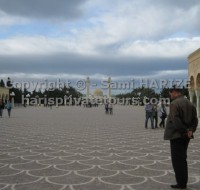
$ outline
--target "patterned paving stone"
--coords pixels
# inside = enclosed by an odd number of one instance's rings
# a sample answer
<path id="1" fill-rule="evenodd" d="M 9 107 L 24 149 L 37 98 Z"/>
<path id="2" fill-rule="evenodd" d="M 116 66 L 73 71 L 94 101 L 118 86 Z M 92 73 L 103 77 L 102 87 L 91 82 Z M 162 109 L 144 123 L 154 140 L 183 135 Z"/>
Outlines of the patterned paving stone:
<path id="1" fill-rule="evenodd" d="M 165 190 L 169 190 L 171 189 L 168 184 L 164 184 L 156 182 L 150 179 L 141 184 L 137 185 L 131 185 L 131 188 L 135 190 L 145 190 L 143 189 L 148 190 L 156 190 L 160 189 Z"/>
<path id="2" fill-rule="evenodd" d="M 73 156 L 76 154 L 62 151 L 59 151 L 57 152 L 45 153 L 45 156 L 60 157 L 65 157 L 69 156 Z"/>
<path id="3" fill-rule="evenodd" d="M 55 176 L 59 176 L 68 174 L 69 172 L 62 170 L 60 170 L 52 166 L 47 167 L 49 168 L 35 170 L 31 171 L 30 171 L 27 173 L 33 176 L 49 177 Z"/>
<path id="4" fill-rule="evenodd" d="M 0 160 L 0 163 L 5 164 L 14 164 L 19 163 L 17 164 L 22 163 L 26 163 L 30 161 L 23 159 L 19 157 L 14 157 L 16 158 L 12 158 L 4 160 Z"/>
<path id="5" fill-rule="evenodd" d="M 104 177 L 111 176 L 117 174 L 117 172 L 115 171 L 107 170 L 103 169 L 98 166 L 96 166 L 92 168 L 87 170 L 82 171 L 78 171 L 77 173 L 84 176 L 93 177 Z"/>
<path id="6" fill-rule="evenodd" d="M 43 165 L 41 164 L 36 161 L 32 160 L 33 161 L 29 161 L 28 163 L 17 164 L 13 164 L 12 163 L 11 168 L 18 170 L 27 170 L 27 171 L 31 170 L 44 169 L 48 167 L 49 166 Z"/>
<path id="7" fill-rule="evenodd" d="M 8 185 L 0 185 L 0 187 L 2 190 L 13 190 L 12 186 Z M 3 188 L 1 188 L 1 187 L 2 187 Z"/>
<path id="8" fill-rule="evenodd" d="M 38 163 L 45 165 L 55 165 L 68 164 L 72 162 L 73 161 L 63 159 L 58 157 L 54 157 L 54 158 L 46 160 L 39 160 Z"/>
<path id="9" fill-rule="evenodd" d="M 50 108 L 38 107 L 17 108 L 13 109 L 11 118 L 6 117 L 0 118 L 0 190 L 7 190 L 97 190 L 155 190 L 159 189 L 166 190 L 170 190 L 170 184 L 175 183 L 175 178 L 171 162 L 169 142 L 163 140 L 164 129 L 160 128 L 154 130 L 144 128 L 144 121 L 145 115 L 143 107 L 119 106 L 114 107 L 114 113 L 112 116 L 104 114 L 104 107 L 95 108 L 69 107 Z M 195 134 L 195 139 L 191 140 L 188 151 L 189 175 L 188 190 L 200 190 L 200 130 L 198 129 Z"/>
<path id="10" fill-rule="evenodd" d="M 73 161 L 72 163 L 63 165 L 56 165 L 56 169 L 57 168 L 61 170 L 67 170 L 71 171 L 84 170 L 90 169 L 94 166 L 92 166 L 81 164 L 77 161 Z"/>
<path id="11" fill-rule="evenodd" d="M 74 150 L 69 150 L 71 151 L 68 150 L 67 152 L 72 154 L 88 154 L 94 151 L 91 151 L 87 150 L 87 148 L 82 149 L 84 148 L 78 148 Z M 87 156 L 88 155 L 86 155 L 86 156 Z"/>
<path id="12" fill-rule="evenodd" d="M 168 164 L 160 162 L 155 162 L 155 163 L 143 166 L 148 169 L 154 169 L 162 171 L 169 171 L 173 170 L 172 165 L 173 164 Z"/>
<path id="13" fill-rule="evenodd" d="M 133 158 L 131 157 L 135 157 L 136 159 L 136 157 L 147 156 L 147 153 L 142 153 L 136 152 L 131 150 L 131 151 L 128 150 L 127 152 L 123 153 L 117 153 L 117 155 L 122 156 L 129 157 Z"/>
<path id="14" fill-rule="evenodd" d="M 153 177 L 162 176 L 166 175 L 166 172 L 165 171 L 153 170 L 148 169 L 144 167 L 140 167 L 142 166 L 138 167 L 138 168 L 134 170 L 124 172 L 127 174 L 130 174 L 134 176 L 147 177 Z"/>
<path id="15" fill-rule="evenodd" d="M 115 154 L 112 154 L 112 155 L 104 157 L 101 157 L 101 159 L 105 160 L 118 161 L 124 161 L 132 159 L 129 157 L 119 156 Z"/>
<path id="16" fill-rule="evenodd" d="M 16 190 L 26 190 L 24 189 L 31 190 L 60 190 L 63 186 L 61 185 L 50 183 L 43 179 L 40 180 L 34 183 L 25 184 L 21 185 L 17 185 L 13 188 Z"/>
<path id="17" fill-rule="evenodd" d="M 62 185 L 66 184 L 69 185 L 80 184 L 84 184 L 89 182 L 93 179 L 90 177 L 82 176 L 74 172 L 68 172 L 70 173 L 62 176 L 56 177 L 50 177 L 48 178 L 50 182 L 58 184 L 64 184 Z"/>
<path id="18" fill-rule="evenodd" d="M 109 155 L 107 153 L 103 153 L 98 151 L 93 151 L 90 153 L 81 153 L 85 156 L 96 157 L 104 157 Z"/>
<path id="19" fill-rule="evenodd" d="M 20 182 L 21 183 L 28 183 L 33 182 L 39 179 L 37 178 L 39 177 L 33 177 L 29 175 L 25 172 L 20 172 L 20 173 L 4 176 L 0 176 L 0 184 L 16 184 Z"/>
<path id="20" fill-rule="evenodd" d="M 94 158 L 92 157 L 85 156 L 78 154 L 77 154 L 73 156 L 69 156 L 62 158 L 68 161 L 74 160 L 78 161 L 91 160 Z"/>
<path id="21" fill-rule="evenodd" d="M 0 157 L 0 161 L 3 160 L 9 159 L 13 159 L 17 157 L 16 156 L 12 156 L 7 154 L 1 154 Z"/>
<path id="22" fill-rule="evenodd" d="M 5 176 L 19 173 L 19 171 L 12 169 L 11 168 L 9 165 L 5 165 L 5 166 L 0 168 L 0 176 Z"/>
<path id="23" fill-rule="evenodd" d="M 109 183 L 121 185 L 124 184 L 122 185 L 126 184 L 130 185 L 133 184 L 137 184 L 141 183 L 145 181 L 145 178 L 143 177 L 133 176 L 129 174 L 126 174 L 122 172 L 119 172 L 115 175 L 107 177 L 102 177 L 102 179 L 101 177 L 102 181 Z"/>
<path id="24" fill-rule="evenodd" d="M 26 161 L 29 160 L 50 160 L 54 158 L 51 156 L 47 156 L 43 154 L 40 153 L 39 155 L 24 156 L 23 157 Z"/>
<path id="25" fill-rule="evenodd" d="M 34 153 L 28 150 L 23 150 L 25 151 L 14 152 L 16 153 L 10 153 L 10 155 L 15 156 L 22 156 L 24 158 L 26 156 L 35 156 L 41 154 L 39 153 Z"/>
<path id="26" fill-rule="evenodd" d="M 114 162 L 112 161 L 103 160 L 99 158 L 93 158 L 92 160 L 82 161 L 79 162 L 81 163 L 91 165 L 104 165 L 111 164 Z"/>
<path id="27" fill-rule="evenodd" d="M 152 161 L 150 160 L 155 161 L 163 161 L 170 160 L 170 158 L 165 156 L 156 156 L 152 154 L 147 154 L 149 155 L 143 156 L 138 157 L 138 159 L 143 160 L 149 160 Z"/>
<path id="28" fill-rule="evenodd" d="M 101 166 L 101 168 L 109 170 L 117 171 L 121 171 L 134 170 L 139 167 L 137 166 L 129 165 L 120 163 L 120 162 L 117 161 L 112 164 L 106 165 Z"/>
<path id="29" fill-rule="evenodd" d="M 114 154 L 114 153 L 117 154 L 121 153 L 125 153 L 127 151 L 125 149 L 121 150 L 114 148 L 109 148 L 105 150 L 100 150 L 99 152 L 105 153 Z"/>
<path id="30" fill-rule="evenodd" d="M 81 185 L 75 185 L 73 188 L 73 190 L 94 190 L 94 187 L 97 190 L 108 190 L 106 189 L 113 190 L 120 190 L 121 188 L 121 186 L 120 185 L 108 184 L 101 181 L 95 178 L 94 180 L 93 180 L 89 183 Z"/>
<path id="31" fill-rule="evenodd" d="M 144 166 L 142 165 L 151 165 L 156 162 L 152 160 L 142 160 L 138 157 L 139 158 L 133 158 L 127 161 L 121 161 L 122 163 L 132 165 L 138 166 L 140 165 Z"/>

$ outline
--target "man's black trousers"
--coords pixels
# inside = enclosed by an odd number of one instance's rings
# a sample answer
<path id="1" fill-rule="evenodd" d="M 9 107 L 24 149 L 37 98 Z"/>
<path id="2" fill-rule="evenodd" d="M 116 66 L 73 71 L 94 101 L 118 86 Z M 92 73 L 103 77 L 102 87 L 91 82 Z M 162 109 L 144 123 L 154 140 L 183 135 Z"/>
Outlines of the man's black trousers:
<path id="1" fill-rule="evenodd" d="M 178 185 L 181 187 L 185 187 L 187 186 L 188 178 L 188 173 L 187 156 L 187 150 L 190 139 L 188 138 L 180 138 L 171 140 L 170 141 L 171 154 L 172 164 L 175 174 L 175 177 Z"/>

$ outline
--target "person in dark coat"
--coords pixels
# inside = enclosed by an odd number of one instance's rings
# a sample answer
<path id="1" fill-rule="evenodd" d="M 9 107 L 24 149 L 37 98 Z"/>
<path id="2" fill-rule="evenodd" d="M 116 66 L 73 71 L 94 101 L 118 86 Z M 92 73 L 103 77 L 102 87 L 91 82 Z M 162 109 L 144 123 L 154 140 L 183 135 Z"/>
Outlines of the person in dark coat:
<path id="1" fill-rule="evenodd" d="M 4 104 L 2 99 L 0 99 L 0 117 L 4 116 L 3 115 Z"/>
<path id="2" fill-rule="evenodd" d="M 183 189 L 187 188 L 188 176 L 187 153 L 188 144 L 189 144 L 191 138 L 193 138 L 193 134 L 196 130 L 198 123 L 197 114 L 195 106 L 187 99 L 182 95 L 182 93 L 181 89 L 176 88 L 172 88 L 169 93 L 172 100 L 171 104 L 170 105 L 170 111 L 167 119 L 164 137 L 165 140 L 170 140 L 170 144 L 172 164 L 175 174 L 175 176 L 177 184 L 173 185 L 171 185 L 171 188 L 178 189 Z"/>
<path id="3" fill-rule="evenodd" d="M 163 101 L 162 100 L 159 110 L 159 116 L 161 120 L 160 124 L 158 125 L 161 127 L 165 128 L 165 119 L 167 118 L 167 114 L 166 107 Z"/>
<path id="4" fill-rule="evenodd" d="M 108 103 L 106 103 L 105 106 L 105 113 L 108 114 L 108 108 L 109 110 L 108 106 Z"/>

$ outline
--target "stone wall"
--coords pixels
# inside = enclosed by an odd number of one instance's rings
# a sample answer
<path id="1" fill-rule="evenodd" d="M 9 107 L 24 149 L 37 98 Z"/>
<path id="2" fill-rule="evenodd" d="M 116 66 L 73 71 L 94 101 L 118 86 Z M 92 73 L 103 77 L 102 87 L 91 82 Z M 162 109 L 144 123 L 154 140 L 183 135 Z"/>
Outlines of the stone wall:
<path id="1" fill-rule="evenodd" d="M 197 114 L 199 118 L 200 116 L 200 48 L 199 48 L 188 56 L 188 72 L 190 83 L 189 93 L 190 95 L 190 101 L 193 103 L 195 103 L 197 110 Z"/>
<path id="2" fill-rule="evenodd" d="M 200 89 L 200 48 L 199 48 L 188 56 L 189 68 L 188 67 L 189 74 L 189 78 L 191 82 L 191 88 L 194 89 Z"/>

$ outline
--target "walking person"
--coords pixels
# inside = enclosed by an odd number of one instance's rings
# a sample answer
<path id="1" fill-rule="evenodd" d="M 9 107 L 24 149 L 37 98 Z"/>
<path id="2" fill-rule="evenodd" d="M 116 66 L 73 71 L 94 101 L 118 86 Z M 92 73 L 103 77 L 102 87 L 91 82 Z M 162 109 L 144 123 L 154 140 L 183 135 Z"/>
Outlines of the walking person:
<path id="1" fill-rule="evenodd" d="M 161 105 L 159 109 L 159 117 L 161 118 L 161 122 L 160 122 L 159 126 L 165 128 L 165 119 L 167 118 L 167 114 L 166 107 L 163 101 L 162 100 Z"/>
<path id="2" fill-rule="evenodd" d="M 0 99 L 0 115 L 1 119 L 3 115 L 4 104 L 2 99 Z"/>
<path id="3" fill-rule="evenodd" d="M 111 115 L 113 114 L 113 107 L 112 103 L 109 103 L 108 106 L 110 116 Z"/>
<path id="4" fill-rule="evenodd" d="M 193 134 L 196 130 L 198 123 L 196 109 L 192 103 L 187 99 L 183 97 L 181 89 L 178 89 L 174 88 L 169 91 L 170 96 L 173 101 L 171 102 L 169 115 L 168 115 L 166 127 L 164 135 L 164 140 L 170 140 L 170 144 L 172 164 L 175 173 L 175 177 L 177 184 L 173 185 L 171 185 L 171 188 L 178 189 L 185 189 L 187 188 L 188 176 L 187 153 L 187 149 L 191 138 L 193 138 Z"/>
<path id="5" fill-rule="evenodd" d="M 108 114 L 108 108 L 109 110 L 108 106 L 108 103 L 106 101 L 105 108 L 105 114 Z"/>
<path id="6" fill-rule="evenodd" d="M 11 104 L 10 100 L 7 100 L 7 101 L 5 106 L 8 112 L 8 115 L 10 119 L 12 107 L 12 102 Z"/>
<path id="7" fill-rule="evenodd" d="M 151 128 L 154 129 L 153 122 L 153 104 L 152 106 L 151 102 L 146 101 L 147 103 L 145 106 L 146 115 L 145 126 L 146 130 L 148 127 L 148 121 L 150 118 L 151 124 Z"/>
<path id="8" fill-rule="evenodd" d="M 152 116 L 153 114 L 153 120 L 154 128 L 158 128 L 158 109 L 157 104 L 153 104 L 153 111 Z M 154 125 L 154 123 L 155 123 L 155 124 Z"/>

